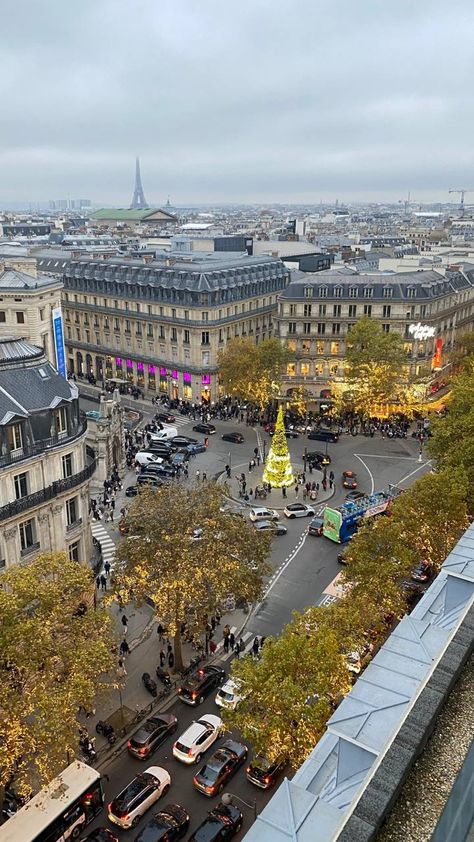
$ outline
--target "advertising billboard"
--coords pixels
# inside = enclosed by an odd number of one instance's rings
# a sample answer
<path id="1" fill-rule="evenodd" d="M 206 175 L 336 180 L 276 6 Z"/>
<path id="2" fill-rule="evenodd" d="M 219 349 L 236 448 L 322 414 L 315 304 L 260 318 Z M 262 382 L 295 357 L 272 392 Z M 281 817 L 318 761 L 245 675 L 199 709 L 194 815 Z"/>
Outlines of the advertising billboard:
<path id="1" fill-rule="evenodd" d="M 63 377 L 67 379 L 67 374 L 65 352 L 62 313 L 61 307 L 57 307 L 52 310 L 53 328 L 57 370 Z"/>
<path id="2" fill-rule="evenodd" d="M 342 523 L 342 513 L 336 509 L 327 507 L 324 509 L 323 522 L 323 535 L 336 542 L 340 543 L 340 530 Z"/>

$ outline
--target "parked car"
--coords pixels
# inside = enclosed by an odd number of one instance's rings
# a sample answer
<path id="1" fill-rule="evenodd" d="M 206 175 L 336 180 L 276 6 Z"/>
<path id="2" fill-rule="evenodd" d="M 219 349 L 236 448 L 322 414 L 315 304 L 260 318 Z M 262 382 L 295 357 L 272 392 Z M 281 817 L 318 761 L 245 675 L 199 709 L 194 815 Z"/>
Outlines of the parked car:
<path id="1" fill-rule="evenodd" d="M 198 720 L 192 723 L 178 739 L 173 746 L 173 756 L 187 765 L 200 762 L 202 756 L 219 737 L 223 727 L 222 720 L 218 716 L 211 714 L 205 714 Z"/>
<path id="2" fill-rule="evenodd" d="M 329 455 L 319 451 L 312 451 L 306 453 L 306 459 L 309 464 L 317 465 L 318 464 L 323 465 L 327 465 L 331 463 L 331 458 Z"/>
<path id="3" fill-rule="evenodd" d="M 191 437 L 175 435 L 171 440 L 171 446 L 174 448 L 181 447 L 185 447 L 190 444 L 197 444 L 198 440 Z"/>
<path id="4" fill-rule="evenodd" d="M 176 474 L 176 467 L 171 464 L 167 464 L 153 465 L 154 464 L 146 466 L 146 473 L 151 474 L 163 478 L 173 478 Z"/>
<path id="5" fill-rule="evenodd" d="M 306 504 L 300 503 L 293 503 L 286 506 L 284 510 L 284 514 L 291 519 L 298 517 L 310 517 L 315 515 L 315 511 L 314 508 Z"/>
<path id="6" fill-rule="evenodd" d="M 218 666 L 209 665 L 201 667 L 191 674 L 177 689 L 180 700 L 187 704 L 195 706 L 203 703 L 205 698 L 215 689 L 225 681 L 226 673 L 223 668 Z"/>
<path id="7" fill-rule="evenodd" d="M 165 411 L 160 411 L 155 414 L 155 416 L 157 419 L 166 423 L 172 423 L 176 421 L 176 416 L 172 414 Z"/>
<path id="8" fill-rule="evenodd" d="M 163 462 L 163 458 L 154 453 L 150 451 L 138 451 L 135 456 L 135 463 L 141 466 L 145 466 L 151 463 L 156 464 L 160 464 Z"/>
<path id="9" fill-rule="evenodd" d="M 167 426 L 162 428 L 151 434 L 151 439 L 154 441 L 166 441 L 171 440 L 178 435 L 178 431 L 176 426 Z"/>
<path id="10" fill-rule="evenodd" d="M 318 429 L 316 430 L 312 430 L 308 435 L 308 439 L 311 440 L 322 441 L 332 443 L 337 443 L 339 439 L 338 434 L 333 432 L 329 430 L 322 430 Z"/>
<path id="11" fill-rule="evenodd" d="M 322 517 L 316 516 L 311 520 L 308 526 L 308 533 L 312 535 L 319 536 L 323 536 L 323 529 L 324 521 Z"/>
<path id="12" fill-rule="evenodd" d="M 189 454 L 192 455 L 196 455 L 200 453 L 206 452 L 207 448 L 206 447 L 203 443 L 197 443 L 195 444 L 189 444 L 186 449 Z"/>
<path id="13" fill-rule="evenodd" d="M 139 759 L 147 759 L 165 740 L 168 736 L 176 731 L 178 723 L 177 717 L 172 714 L 160 714 L 147 719 L 141 726 L 132 736 L 127 743 L 127 747 L 130 754 Z"/>
<path id="14" fill-rule="evenodd" d="M 139 486 L 137 485 L 126 487 L 125 494 L 128 497 L 132 497 L 137 496 L 139 490 Z"/>
<path id="15" fill-rule="evenodd" d="M 261 520 L 280 520 L 280 515 L 276 510 L 265 507 L 254 507 L 250 509 L 249 516 L 250 520 L 254 522 Z"/>
<path id="16" fill-rule="evenodd" d="M 190 454 L 187 450 L 182 452 L 177 452 L 173 454 L 170 460 L 170 463 L 175 466 L 181 465 L 181 467 L 184 463 L 190 459 Z"/>
<path id="17" fill-rule="evenodd" d="M 108 806 L 108 817 L 110 821 L 125 829 L 136 827 L 140 820 L 147 810 L 155 804 L 158 799 L 168 791 L 171 784 L 170 774 L 164 768 L 153 766 L 144 772 L 137 775 L 119 794 Z"/>
<path id="18" fill-rule="evenodd" d="M 193 779 L 194 787 L 208 797 L 212 797 L 222 792 L 226 783 L 235 773 L 246 760 L 248 755 L 248 747 L 244 744 L 231 739 L 226 741 L 212 753 L 209 759 L 196 774 Z"/>
<path id="19" fill-rule="evenodd" d="M 243 816 L 239 808 L 232 804 L 226 805 L 220 803 L 209 812 L 207 817 L 191 835 L 187 842 L 223 842 L 238 834 L 242 826 L 243 820 Z"/>
<path id="20" fill-rule="evenodd" d="M 228 679 L 219 689 L 216 695 L 215 701 L 217 706 L 230 709 L 235 709 L 242 698 L 242 685 L 240 681 L 231 679 Z"/>
<path id="21" fill-rule="evenodd" d="M 173 842 L 183 838 L 189 827 L 189 816 L 186 810 L 182 806 L 175 804 L 167 804 L 159 812 L 155 814 L 152 820 L 146 824 L 134 841 L 135 842 Z"/>
<path id="22" fill-rule="evenodd" d="M 193 431 L 205 434 L 206 435 L 212 435 L 216 433 L 216 428 L 213 424 L 205 423 L 198 423 L 192 427 Z"/>
<path id="23" fill-rule="evenodd" d="M 147 445 L 146 452 L 159 456 L 163 459 L 167 459 L 171 456 L 173 451 L 170 445 L 166 442 L 151 442 Z"/>
<path id="24" fill-rule="evenodd" d="M 163 485 L 163 479 L 155 475 L 153 472 L 145 472 L 137 477 L 137 484 L 140 486 L 146 485 L 150 485 L 158 488 Z"/>
<path id="25" fill-rule="evenodd" d="M 268 789 L 272 787 L 283 770 L 287 762 L 285 757 L 281 755 L 274 761 L 269 761 L 267 758 L 260 754 L 253 759 L 246 770 L 246 776 L 249 781 L 260 788 L 264 789 Z"/>
<path id="26" fill-rule="evenodd" d="M 353 471 L 347 470 L 342 473 L 342 484 L 344 488 L 351 489 L 356 489 L 358 484 L 357 481 L 357 474 Z"/>
<path id="27" fill-rule="evenodd" d="M 254 522 L 254 525 L 257 531 L 267 531 L 272 533 L 277 536 L 281 536 L 287 534 L 287 528 L 284 524 L 276 523 L 272 521 L 268 520 L 259 520 Z"/>
<path id="28" fill-rule="evenodd" d="M 233 443 L 244 443 L 244 437 L 241 433 L 237 432 L 229 432 L 231 433 L 226 433 L 222 435 L 222 440 Z"/>
<path id="29" fill-rule="evenodd" d="M 367 495 L 360 491 L 350 491 L 345 497 L 345 501 L 348 502 L 355 502 L 360 499 Z"/>

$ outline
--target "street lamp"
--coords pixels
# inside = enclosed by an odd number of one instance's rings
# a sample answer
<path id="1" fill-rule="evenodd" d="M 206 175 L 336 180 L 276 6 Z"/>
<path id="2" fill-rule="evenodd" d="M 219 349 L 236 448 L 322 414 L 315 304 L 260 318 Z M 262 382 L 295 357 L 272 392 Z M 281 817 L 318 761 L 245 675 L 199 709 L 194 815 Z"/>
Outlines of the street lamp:
<path id="1" fill-rule="evenodd" d="M 266 439 L 263 439 L 263 463 L 265 463 L 266 459 L 266 446 L 267 444 Z"/>
<path id="2" fill-rule="evenodd" d="M 253 810 L 254 816 L 254 820 L 258 819 L 257 818 L 257 803 L 254 799 L 251 804 L 250 804 L 234 794 L 232 793 L 226 792 L 222 794 L 221 800 L 224 805 L 228 806 L 232 804 L 234 800 L 236 800 L 248 808 Z"/>

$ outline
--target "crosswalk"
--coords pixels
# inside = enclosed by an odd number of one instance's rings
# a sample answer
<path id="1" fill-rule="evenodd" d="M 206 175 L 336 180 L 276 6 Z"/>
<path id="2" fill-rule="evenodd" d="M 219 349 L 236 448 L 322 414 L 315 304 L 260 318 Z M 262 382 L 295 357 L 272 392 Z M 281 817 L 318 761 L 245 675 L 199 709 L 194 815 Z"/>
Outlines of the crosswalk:
<path id="1" fill-rule="evenodd" d="M 252 647 L 254 636 L 252 632 L 246 631 L 238 639 L 238 640 L 242 639 L 244 644 L 244 648 L 241 653 L 240 657 L 242 657 L 250 652 Z M 222 639 L 217 645 L 216 651 L 215 655 L 222 655 L 221 660 L 227 660 L 235 655 L 232 650 L 226 653 L 225 654 L 223 647 L 224 643 Z M 231 632 L 236 636 L 237 627 L 231 625 Z"/>
<path id="2" fill-rule="evenodd" d="M 108 561 L 113 569 L 115 558 L 115 544 L 100 521 L 93 521 L 91 525 L 91 531 L 93 536 L 100 545 L 102 556 L 103 565 Z"/>

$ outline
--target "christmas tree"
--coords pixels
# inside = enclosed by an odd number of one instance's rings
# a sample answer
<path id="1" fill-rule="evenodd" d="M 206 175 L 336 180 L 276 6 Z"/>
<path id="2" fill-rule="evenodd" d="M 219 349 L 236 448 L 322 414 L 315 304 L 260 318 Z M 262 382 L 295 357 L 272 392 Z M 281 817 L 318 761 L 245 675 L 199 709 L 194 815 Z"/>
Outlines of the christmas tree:
<path id="1" fill-rule="evenodd" d="M 280 405 L 275 426 L 275 430 L 263 473 L 263 481 L 270 483 L 272 487 L 278 488 L 291 486 L 294 482 L 293 473 L 285 433 L 283 417 L 283 407 Z"/>

